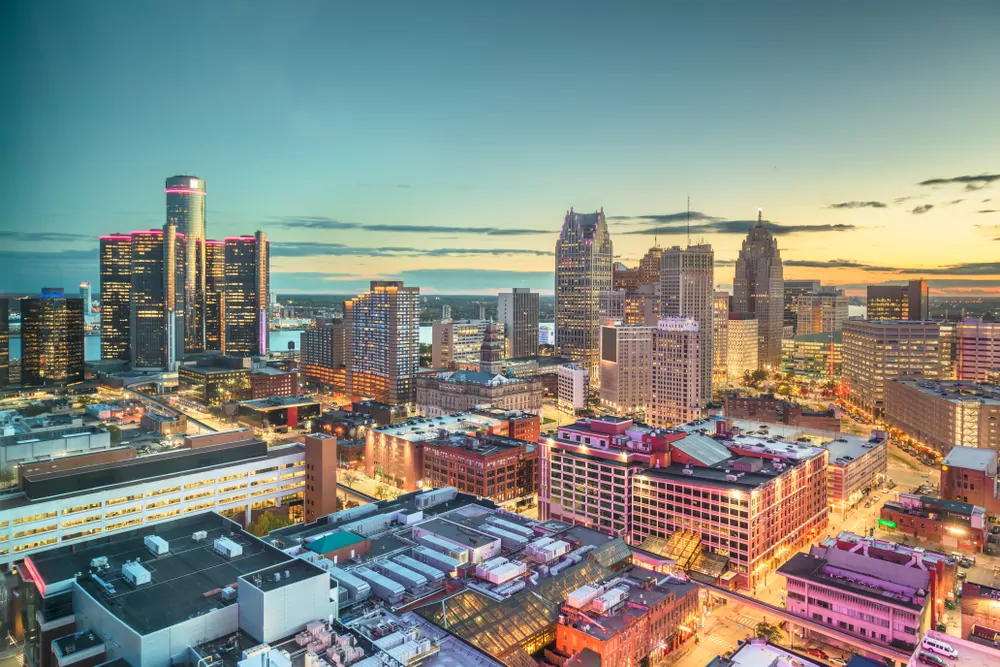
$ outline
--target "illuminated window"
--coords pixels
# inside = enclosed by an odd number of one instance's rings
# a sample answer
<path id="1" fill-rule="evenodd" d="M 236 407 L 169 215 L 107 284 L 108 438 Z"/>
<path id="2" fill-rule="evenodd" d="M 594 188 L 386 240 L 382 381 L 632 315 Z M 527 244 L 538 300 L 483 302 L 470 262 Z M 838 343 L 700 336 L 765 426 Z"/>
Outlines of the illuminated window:
<path id="1" fill-rule="evenodd" d="M 108 532 L 124 528 L 131 526 L 138 525 L 142 523 L 142 518 L 134 518 L 126 521 L 110 524 L 105 527 L 105 530 Z"/>
<path id="2" fill-rule="evenodd" d="M 146 507 L 147 510 L 175 504 L 181 502 L 180 496 L 169 499 L 167 499 L 147 504 Z"/>
<path id="3" fill-rule="evenodd" d="M 57 528 L 57 524 L 52 524 L 50 525 L 42 526 L 22 531 L 16 532 L 13 535 L 13 539 L 17 539 L 41 533 L 48 532 Z"/>
<path id="4" fill-rule="evenodd" d="M 46 546 L 56 543 L 59 539 L 54 537 L 32 543 L 16 546 L 13 551 L 16 553 Z"/>
<path id="5" fill-rule="evenodd" d="M 142 511 L 142 505 L 138 505 L 127 508 L 123 508 L 119 510 L 111 511 L 106 513 L 106 518 L 112 518 L 137 512 Z"/>
<path id="6" fill-rule="evenodd" d="M 154 515 L 151 515 L 146 519 L 147 523 L 173 516 L 180 515 L 180 510 L 178 509 L 165 512 Z"/>
<path id="7" fill-rule="evenodd" d="M 101 518 L 100 514 L 94 516 L 86 517 L 62 523 L 61 526 L 64 529 L 74 526 L 83 524 L 95 521 L 99 521 Z"/>
<path id="8" fill-rule="evenodd" d="M 62 510 L 63 515 L 66 515 L 78 512 L 99 508 L 102 506 L 102 502 L 90 503 L 92 504 L 78 506 Z"/>
<path id="9" fill-rule="evenodd" d="M 110 500 L 106 501 L 105 504 L 107 506 L 128 502 L 143 498 L 142 494 L 137 494 Z"/>
<path id="10" fill-rule="evenodd" d="M 204 486 L 209 485 L 216 483 L 214 479 L 209 479 L 204 481 L 196 482 L 184 485 L 184 489 L 188 490 Z"/>
<path id="11" fill-rule="evenodd" d="M 13 520 L 14 525 L 36 521 L 55 517 L 58 513 L 54 511 L 16 519 Z"/>
<path id="12" fill-rule="evenodd" d="M 172 493 L 180 490 L 181 488 L 180 486 L 172 487 L 149 492 L 145 495 L 148 497 L 152 497 L 168 493 Z"/>
<path id="13" fill-rule="evenodd" d="M 91 529 L 74 533 L 64 535 L 62 538 L 62 541 L 68 541 L 100 533 L 103 529 L 100 527 L 96 527 Z"/>

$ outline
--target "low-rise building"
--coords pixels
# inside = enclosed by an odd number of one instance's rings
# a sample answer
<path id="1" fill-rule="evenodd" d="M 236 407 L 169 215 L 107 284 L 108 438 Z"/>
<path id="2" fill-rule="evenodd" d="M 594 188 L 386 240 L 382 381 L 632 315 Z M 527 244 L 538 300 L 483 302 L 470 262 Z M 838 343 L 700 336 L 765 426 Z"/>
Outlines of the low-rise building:
<path id="1" fill-rule="evenodd" d="M 25 417 L 13 411 L 0 413 L 0 469 L 13 469 L 27 462 L 111 449 L 110 433 L 103 425 L 84 425 L 81 418 L 68 415 L 40 415 L 36 417 Z"/>
<path id="2" fill-rule="evenodd" d="M 489 499 L 503 506 L 515 510 L 536 504 L 538 481 L 538 442 L 527 442 L 497 435 L 469 435 L 449 433 L 423 442 L 423 454 L 424 486 L 428 488 L 455 487 L 458 491 Z"/>
<path id="3" fill-rule="evenodd" d="M 840 432 L 840 417 L 833 405 L 827 410 L 806 412 L 803 407 L 792 402 L 778 399 L 772 394 L 762 394 L 758 396 L 742 395 L 735 392 L 725 394 L 724 403 L 724 413 L 729 419 L 759 422 L 767 424 L 779 424 L 834 433 Z"/>
<path id="4" fill-rule="evenodd" d="M 216 355 L 207 355 L 193 364 L 183 364 L 178 367 L 178 389 L 196 403 L 209 407 L 235 401 L 251 400 L 252 396 L 250 358 L 233 358 Z"/>
<path id="5" fill-rule="evenodd" d="M 907 379 L 893 379 L 886 384 L 885 421 L 888 426 L 908 438 L 941 454 L 947 454 L 953 446 L 978 447 L 993 449 L 1000 449 L 1000 390 L 997 386 L 955 380 Z"/>
<path id="6" fill-rule="evenodd" d="M 844 435 L 824 443 L 829 452 L 828 475 L 828 495 L 831 511 L 843 513 L 856 506 L 888 479 L 888 443 L 885 431 L 876 431 L 866 440 L 852 436 Z"/>
<path id="7" fill-rule="evenodd" d="M 557 370 L 558 380 L 557 404 L 564 410 L 573 412 L 586 408 L 589 392 L 589 371 L 578 363 L 561 364 Z"/>
<path id="8" fill-rule="evenodd" d="M 879 527 L 883 530 L 915 537 L 953 549 L 974 553 L 982 551 L 985 545 L 988 526 L 986 508 L 967 503 L 905 493 L 900 493 L 898 500 L 885 500 L 880 511 Z"/>
<path id="9" fill-rule="evenodd" d="M 481 406 L 469 411 L 474 414 L 491 417 L 507 422 L 507 434 L 509 438 L 535 443 L 539 441 L 541 419 L 539 414 L 514 410 L 504 410 L 490 406 Z"/>
<path id="10" fill-rule="evenodd" d="M 417 376 L 417 413 L 429 416 L 444 415 L 469 410 L 478 405 L 489 404 L 504 410 L 518 410 L 537 413 L 541 411 L 543 391 L 542 381 L 532 378 L 515 378 L 504 375 L 477 371 L 459 370 L 446 372 L 426 373 Z"/>
<path id="11" fill-rule="evenodd" d="M 238 408 L 238 418 L 241 424 L 258 429 L 274 429 L 305 428 L 310 426 L 311 420 L 319 417 L 321 412 L 321 406 L 319 402 L 311 398 L 300 398 L 296 395 L 286 397 L 280 396 L 240 402 Z"/>
<path id="12" fill-rule="evenodd" d="M 952 448 L 941 466 L 940 481 L 940 494 L 943 499 L 968 503 L 985 508 L 989 514 L 1000 514 L 1000 501 L 998 497 L 998 451 L 993 449 L 957 446 Z"/>
<path id="13" fill-rule="evenodd" d="M 299 374 L 295 371 L 285 371 L 269 366 L 263 366 L 253 370 L 251 374 L 251 399 L 258 399 L 276 396 L 294 397 L 299 395 Z"/>
<path id="14" fill-rule="evenodd" d="M 186 414 L 167 415 L 151 412 L 147 412 L 141 417 L 140 426 L 144 429 L 159 436 L 168 436 L 182 434 L 186 433 L 187 425 L 187 418 Z"/>
<path id="15" fill-rule="evenodd" d="M 804 379 L 823 381 L 836 381 L 840 379 L 843 371 L 843 334 L 841 330 L 834 333 L 806 334 L 782 340 L 782 356 L 781 369 L 783 373 L 792 374 Z"/>

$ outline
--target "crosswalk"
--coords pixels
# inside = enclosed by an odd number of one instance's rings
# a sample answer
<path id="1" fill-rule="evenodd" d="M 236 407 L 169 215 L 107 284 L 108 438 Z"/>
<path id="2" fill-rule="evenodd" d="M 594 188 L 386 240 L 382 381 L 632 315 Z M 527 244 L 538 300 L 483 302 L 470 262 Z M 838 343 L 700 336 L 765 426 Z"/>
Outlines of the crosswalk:
<path id="1" fill-rule="evenodd" d="M 747 628 L 754 628 L 760 621 L 760 619 L 744 614 L 737 613 L 730 616 L 729 618 Z"/>
<path id="2" fill-rule="evenodd" d="M 734 644 L 731 643 L 722 637 L 709 635 L 703 640 L 707 643 L 717 648 L 719 654 L 727 654 L 736 648 Z"/>

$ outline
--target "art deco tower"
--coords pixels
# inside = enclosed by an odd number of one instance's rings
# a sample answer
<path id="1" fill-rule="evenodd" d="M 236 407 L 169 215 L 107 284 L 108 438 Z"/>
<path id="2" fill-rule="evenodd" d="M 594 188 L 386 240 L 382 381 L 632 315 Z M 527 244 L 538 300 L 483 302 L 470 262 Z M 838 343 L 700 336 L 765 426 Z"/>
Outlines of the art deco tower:
<path id="1" fill-rule="evenodd" d="M 555 354 L 580 362 L 589 372 L 593 384 L 599 384 L 600 322 L 599 294 L 603 291 L 611 290 L 613 279 L 613 248 L 603 209 L 598 212 L 587 214 L 576 213 L 571 209 L 566 215 L 556 246 L 555 269 Z"/>
<path id="2" fill-rule="evenodd" d="M 762 214 L 758 210 L 758 221 L 750 230 L 742 245 L 736 264 L 734 283 L 733 312 L 752 315 L 758 320 L 758 362 L 760 367 L 776 368 L 780 365 L 784 302 L 783 291 L 784 287 L 782 263 L 776 240 L 762 222 Z"/>

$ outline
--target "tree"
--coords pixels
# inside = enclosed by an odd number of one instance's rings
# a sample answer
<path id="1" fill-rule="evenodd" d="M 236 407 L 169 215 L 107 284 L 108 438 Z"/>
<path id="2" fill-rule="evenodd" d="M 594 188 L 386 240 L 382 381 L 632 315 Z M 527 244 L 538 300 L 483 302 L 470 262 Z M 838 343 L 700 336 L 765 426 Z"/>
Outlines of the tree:
<path id="1" fill-rule="evenodd" d="M 390 497 L 390 490 L 389 486 L 381 482 L 376 488 L 375 494 L 378 499 L 385 499 Z"/>
<path id="2" fill-rule="evenodd" d="M 110 440 L 112 447 L 120 444 L 122 440 L 122 434 L 121 430 L 118 426 L 109 424 L 106 428 L 110 435 Z"/>
<path id="3" fill-rule="evenodd" d="M 755 385 L 757 385 L 767 380 L 769 375 L 767 370 L 763 369 L 759 369 L 751 372 L 751 377 Z"/>
<path id="4" fill-rule="evenodd" d="M 359 478 L 359 474 L 354 470 L 348 469 L 341 472 L 341 477 L 345 485 L 352 488 Z"/>
<path id="5" fill-rule="evenodd" d="M 2 468 L 0 471 L 0 487 L 5 487 L 10 486 L 17 481 L 17 476 L 11 468 Z"/>
<path id="6" fill-rule="evenodd" d="M 265 511 L 252 521 L 248 529 L 251 534 L 259 537 L 263 537 L 272 531 L 292 524 L 293 522 L 285 516 L 279 516 L 269 512 Z"/>
<path id="7" fill-rule="evenodd" d="M 755 628 L 755 637 L 766 639 L 770 644 L 780 644 L 783 640 L 783 634 L 780 628 L 765 621 L 760 621 Z"/>

